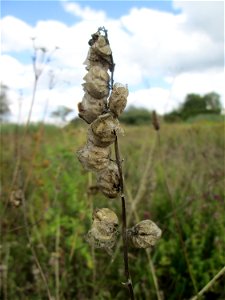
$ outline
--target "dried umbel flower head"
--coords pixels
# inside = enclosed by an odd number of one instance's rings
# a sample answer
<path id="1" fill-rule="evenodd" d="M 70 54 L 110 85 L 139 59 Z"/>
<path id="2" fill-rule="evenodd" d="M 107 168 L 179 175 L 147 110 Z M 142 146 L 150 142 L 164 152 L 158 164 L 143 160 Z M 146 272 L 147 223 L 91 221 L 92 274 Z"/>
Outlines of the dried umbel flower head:
<path id="1" fill-rule="evenodd" d="M 111 161 L 107 168 L 101 171 L 98 175 L 97 183 L 99 188 L 104 195 L 109 198 L 115 198 L 118 196 L 120 184 L 118 167 L 117 164 Z"/>
<path id="2" fill-rule="evenodd" d="M 110 162 L 109 157 L 110 159 L 110 148 L 108 147 L 104 148 L 95 146 L 91 143 L 87 143 L 83 148 L 77 151 L 77 156 L 79 160 L 85 169 L 91 171 L 98 172 L 108 167 L 108 166 Z"/>
<path id="3" fill-rule="evenodd" d="M 106 70 L 97 65 L 90 68 L 88 73 L 83 78 L 86 82 L 82 84 L 85 92 L 87 91 L 90 95 L 97 99 L 100 99 L 106 96 L 108 96 L 109 92 L 109 79 L 110 79 L 109 75 Z"/>
<path id="4" fill-rule="evenodd" d="M 161 230 L 153 221 L 149 220 L 143 220 L 130 229 L 128 231 L 128 237 L 132 245 L 136 248 L 148 248 L 155 245 L 158 240 L 161 236 L 162 232 Z"/>
<path id="5" fill-rule="evenodd" d="M 87 235 L 87 241 L 95 247 L 100 248 L 104 248 L 109 252 L 111 249 L 115 244 L 118 233 L 117 226 L 118 228 L 118 218 L 116 214 L 111 210 L 107 208 L 104 208 L 100 209 L 96 209 L 93 214 L 93 221 L 92 226 Z"/>
<path id="6" fill-rule="evenodd" d="M 128 89 L 127 86 L 125 86 L 119 83 L 115 83 L 111 94 L 109 98 L 109 107 L 110 111 L 114 113 L 117 117 L 122 113 L 126 106 L 127 102 L 128 93 Z"/>
<path id="7" fill-rule="evenodd" d="M 120 128 L 118 119 L 114 118 L 111 113 L 107 113 L 100 116 L 92 123 L 89 129 L 88 134 L 88 140 L 92 142 L 95 145 L 101 147 L 106 147 L 115 142 L 116 136 L 115 134 L 119 129 Z"/>
<path id="8" fill-rule="evenodd" d="M 103 113 L 106 108 L 107 98 L 108 97 L 104 97 L 100 99 L 96 99 L 86 92 L 82 100 L 82 102 L 78 103 L 79 117 L 80 117 L 85 120 L 88 124 L 92 123 L 95 119 Z"/>

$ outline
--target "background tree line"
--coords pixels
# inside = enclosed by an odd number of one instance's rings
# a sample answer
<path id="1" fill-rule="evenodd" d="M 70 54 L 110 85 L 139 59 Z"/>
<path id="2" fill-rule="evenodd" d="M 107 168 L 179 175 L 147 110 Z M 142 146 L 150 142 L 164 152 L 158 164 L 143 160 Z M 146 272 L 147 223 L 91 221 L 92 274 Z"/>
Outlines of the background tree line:
<path id="1" fill-rule="evenodd" d="M 210 118 L 210 120 L 215 119 L 217 120 L 222 111 L 222 107 L 220 99 L 220 95 L 215 92 L 211 92 L 206 94 L 202 96 L 198 94 L 191 93 L 186 96 L 183 103 L 176 109 L 159 117 L 166 122 L 178 122 L 187 121 L 196 117 L 204 119 Z M 138 108 L 130 105 L 120 118 L 120 122 L 130 125 L 139 125 L 148 124 L 151 120 L 151 113 L 148 109 L 144 108 Z M 0 122 L 7 121 L 10 114 L 10 108 L 9 104 L 10 102 L 7 94 L 8 92 L 8 87 L 1 84 L 0 99 Z M 61 105 L 56 110 L 51 113 L 51 117 L 52 117 L 65 123 L 67 117 L 73 110 L 65 106 Z M 75 124 L 80 124 L 79 120 L 80 119 L 76 118 L 71 121 Z"/>

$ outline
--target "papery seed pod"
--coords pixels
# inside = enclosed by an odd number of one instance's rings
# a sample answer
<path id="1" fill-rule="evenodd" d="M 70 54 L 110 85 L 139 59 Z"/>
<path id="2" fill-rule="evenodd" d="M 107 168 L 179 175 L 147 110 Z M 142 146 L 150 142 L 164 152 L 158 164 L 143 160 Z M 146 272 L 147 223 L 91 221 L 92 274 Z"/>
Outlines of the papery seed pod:
<path id="1" fill-rule="evenodd" d="M 99 188 L 104 195 L 109 198 L 115 198 L 118 196 L 120 184 L 118 167 L 116 163 L 112 162 L 111 161 L 107 168 L 98 173 L 97 183 L 99 187 Z"/>
<path id="2" fill-rule="evenodd" d="M 120 127 L 118 119 L 115 118 L 109 113 L 99 116 L 94 122 L 93 121 L 88 131 L 88 140 L 92 142 L 95 145 L 101 147 L 106 147 L 110 145 L 115 141 L 116 137 L 115 133 L 119 130 Z"/>
<path id="3" fill-rule="evenodd" d="M 110 111 L 114 113 L 117 117 L 122 113 L 125 108 L 127 103 L 128 91 L 127 87 L 119 83 L 115 83 L 113 87 L 113 89 L 109 98 L 109 107 Z"/>
<path id="4" fill-rule="evenodd" d="M 105 222 L 113 224 L 116 226 L 118 226 L 119 222 L 117 215 L 116 216 L 115 212 L 108 208 L 102 208 L 100 209 L 96 208 L 93 213 L 93 220 L 97 220 L 101 222 L 103 221 L 107 221 Z"/>
<path id="5" fill-rule="evenodd" d="M 111 64 L 110 57 L 112 54 L 112 52 L 109 44 L 107 40 L 104 36 L 100 35 L 92 46 L 91 46 L 95 53 L 96 53 L 105 59 L 107 59 Z"/>
<path id="6" fill-rule="evenodd" d="M 12 205 L 16 207 L 20 206 L 22 204 L 24 197 L 24 193 L 22 189 L 18 188 L 18 189 L 12 191 L 10 195 L 10 199 L 9 200 Z"/>
<path id="7" fill-rule="evenodd" d="M 109 95 L 109 75 L 106 70 L 103 69 L 99 66 L 94 66 L 92 67 L 91 67 L 88 73 L 83 78 L 86 82 L 82 84 L 84 88 L 84 91 L 88 91 L 89 94 L 95 98 L 99 99 Z"/>
<path id="8" fill-rule="evenodd" d="M 88 98 L 90 98 L 94 99 L 93 97 L 84 97 L 88 95 L 88 93 L 85 93 L 85 95 L 83 98 L 82 102 L 78 103 L 78 105 L 79 117 L 86 121 L 89 124 L 93 122 L 99 116 L 105 111 L 106 107 L 106 102 L 105 104 L 106 98 L 99 99 L 95 99 L 95 101 L 96 102 L 92 102 L 88 101 Z"/>
<path id="9" fill-rule="evenodd" d="M 117 228 L 118 226 L 118 218 L 116 214 L 111 210 L 107 208 L 103 208 L 101 209 L 96 209 L 93 214 L 93 221 L 92 225 L 91 230 L 89 230 L 87 237 L 88 242 L 96 247 L 110 249 L 114 246 L 118 232 Z"/>
<path id="10" fill-rule="evenodd" d="M 157 241 L 161 236 L 162 232 L 161 230 L 153 221 L 149 220 L 143 220 L 130 229 L 128 231 L 128 237 L 132 245 L 136 248 L 148 248 L 155 245 Z"/>
<path id="11" fill-rule="evenodd" d="M 91 67 L 98 66 L 106 71 L 108 71 L 110 67 L 110 64 L 100 56 L 91 48 L 90 48 L 88 52 L 87 58 L 85 60 L 83 64 L 86 65 L 86 70 L 88 70 L 89 71 Z"/>
<path id="12" fill-rule="evenodd" d="M 77 152 L 77 156 L 79 160 L 85 169 L 91 171 L 98 172 L 108 167 L 108 166 L 110 162 L 109 157 L 110 159 L 110 148 L 108 147 L 104 148 L 95 146 L 93 144 L 89 143 L 83 147 L 83 148 L 78 151 Z"/>

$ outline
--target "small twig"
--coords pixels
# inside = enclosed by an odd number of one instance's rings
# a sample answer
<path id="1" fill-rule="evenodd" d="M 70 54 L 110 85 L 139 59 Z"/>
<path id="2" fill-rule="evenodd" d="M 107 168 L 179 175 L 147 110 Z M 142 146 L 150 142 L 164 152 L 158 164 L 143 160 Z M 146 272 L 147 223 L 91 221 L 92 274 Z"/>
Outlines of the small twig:
<path id="1" fill-rule="evenodd" d="M 193 297 L 189 300 L 196 300 L 201 296 L 208 290 L 209 290 L 214 283 L 222 276 L 224 275 L 225 271 L 225 267 L 223 267 L 207 284 L 196 294 L 197 295 Z"/>
<path id="2" fill-rule="evenodd" d="M 130 299 L 133 300 L 135 299 L 133 289 L 132 282 L 129 270 L 128 251 L 127 229 L 126 212 L 126 204 L 124 192 L 124 188 L 123 175 L 119 149 L 118 140 L 115 130 L 114 132 L 116 137 L 114 145 L 115 147 L 115 152 L 116 160 L 119 172 L 120 182 L 120 191 L 122 210 L 122 235 L 123 241 L 124 261 L 125 275 L 127 282 L 124 284 L 128 287 L 130 295 Z"/>

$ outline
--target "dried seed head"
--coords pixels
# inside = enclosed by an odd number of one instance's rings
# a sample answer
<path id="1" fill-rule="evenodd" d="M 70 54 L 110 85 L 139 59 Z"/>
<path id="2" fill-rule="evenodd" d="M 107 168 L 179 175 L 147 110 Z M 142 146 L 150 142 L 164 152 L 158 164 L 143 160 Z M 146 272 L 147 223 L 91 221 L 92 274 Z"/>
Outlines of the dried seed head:
<path id="1" fill-rule="evenodd" d="M 9 200 L 12 205 L 16 207 L 20 206 L 22 204 L 24 197 L 24 193 L 22 189 L 18 188 L 18 189 L 12 191 L 10 195 L 10 200 Z"/>
<path id="2" fill-rule="evenodd" d="M 88 140 L 92 142 L 95 145 L 101 147 L 106 147 L 114 143 L 116 137 L 115 132 L 117 132 L 120 128 L 118 119 L 114 118 L 111 113 L 107 113 L 100 116 L 92 123 L 89 129 L 88 134 Z"/>
<path id="3" fill-rule="evenodd" d="M 131 242 L 135 248 L 148 248 L 155 245 L 157 241 L 161 236 L 162 231 L 161 230 L 153 221 L 149 220 L 145 220 L 135 225 L 135 226 L 128 230 L 128 237 Z"/>
<path id="4" fill-rule="evenodd" d="M 108 222 L 106 223 L 111 223 L 115 225 L 116 226 L 118 226 L 119 222 L 117 215 L 113 211 L 108 208 L 104 208 L 98 209 L 97 207 L 93 213 L 93 219 L 101 222 L 104 221 Z"/>
<path id="5" fill-rule="evenodd" d="M 110 159 L 110 148 L 108 147 L 104 148 L 95 146 L 93 144 L 89 143 L 83 147 L 83 148 L 78 151 L 77 152 L 77 156 L 79 160 L 85 169 L 91 171 L 98 172 L 108 167 L 108 166 L 110 162 L 109 157 Z"/>
<path id="6" fill-rule="evenodd" d="M 109 44 L 107 39 L 102 35 L 99 35 L 99 36 L 93 45 L 91 46 L 94 52 L 105 59 L 109 58 L 110 60 L 110 56 L 112 55 L 112 52 Z"/>
<path id="7" fill-rule="evenodd" d="M 84 98 L 83 96 L 82 102 L 78 103 L 79 117 L 85 120 L 88 124 L 92 123 L 95 119 L 103 113 L 106 108 L 106 104 L 107 98 L 97 99 L 93 98 L 90 94 L 86 93 L 85 92 Z"/>
<path id="8" fill-rule="evenodd" d="M 91 67 L 88 73 L 83 78 L 86 82 L 82 84 L 84 88 L 84 91 L 86 91 L 92 96 L 95 98 L 99 99 L 109 95 L 109 87 L 108 89 L 109 84 L 109 79 L 110 79 L 109 75 L 106 70 L 97 65 L 92 67 Z"/>
<path id="9" fill-rule="evenodd" d="M 96 53 L 91 47 L 88 52 L 87 58 L 85 59 L 84 64 L 85 66 L 86 64 L 86 70 L 88 70 L 89 71 L 91 67 L 98 66 L 105 70 L 106 71 L 108 71 L 110 66 L 110 64 L 105 60 L 98 55 Z"/>
<path id="10" fill-rule="evenodd" d="M 111 161 L 107 168 L 101 171 L 98 175 L 97 183 L 98 183 L 99 188 L 104 195 L 109 198 L 116 198 L 118 195 L 120 184 L 119 177 L 119 173 L 118 169 L 117 164 Z"/>
<path id="11" fill-rule="evenodd" d="M 104 208 L 100 209 L 96 209 L 93 214 L 93 221 L 91 229 L 88 233 L 87 236 L 87 240 L 88 242 L 96 247 L 100 248 L 104 248 L 109 251 L 114 245 L 115 244 L 118 233 L 117 226 L 118 228 L 118 218 L 116 214 L 111 210 L 107 208 Z"/>
<path id="12" fill-rule="evenodd" d="M 158 131 L 160 128 L 160 126 L 157 114 L 155 110 L 152 112 L 152 123 L 155 130 Z"/>
<path id="13" fill-rule="evenodd" d="M 113 89 L 109 99 L 109 107 L 110 111 L 114 113 L 117 117 L 122 113 L 125 108 L 127 103 L 128 91 L 127 87 L 119 83 L 115 83 L 113 87 Z"/>

